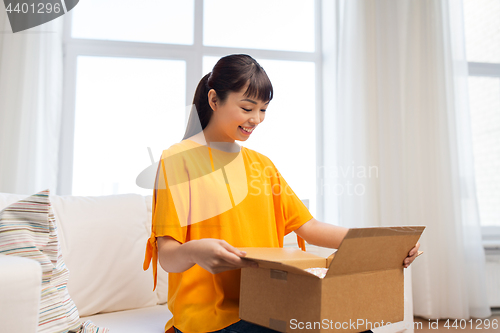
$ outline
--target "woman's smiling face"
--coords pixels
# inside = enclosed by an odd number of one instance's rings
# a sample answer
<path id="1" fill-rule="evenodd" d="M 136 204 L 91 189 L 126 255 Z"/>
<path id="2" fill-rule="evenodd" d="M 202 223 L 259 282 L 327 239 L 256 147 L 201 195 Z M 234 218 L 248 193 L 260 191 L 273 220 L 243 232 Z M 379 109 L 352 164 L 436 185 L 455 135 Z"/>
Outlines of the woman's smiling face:
<path id="1" fill-rule="evenodd" d="M 246 141 L 259 124 L 263 122 L 265 117 L 265 112 L 270 101 L 262 101 L 252 97 L 244 96 L 248 85 L 237 92 L 230 92 L 227 96 L 226 100 L 222 103 L 218 98 L 214 89 L 210 90 L 208 96 L 210 106 L 214 112 L 209 122 L 204 131 L 207 141 L 220 142 L 234 142 L 235 140 Z"/>

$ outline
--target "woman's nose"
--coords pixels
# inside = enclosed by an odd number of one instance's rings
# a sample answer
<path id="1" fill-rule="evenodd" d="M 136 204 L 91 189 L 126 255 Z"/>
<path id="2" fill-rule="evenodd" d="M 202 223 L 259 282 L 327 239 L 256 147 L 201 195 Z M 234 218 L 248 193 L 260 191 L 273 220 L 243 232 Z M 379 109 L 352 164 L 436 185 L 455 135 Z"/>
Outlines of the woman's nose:
<path id="1" fill-rule="evenodd" d="M 251 119 L 250 117 L 250 123 L 257 125 L 263 121 L 263 116 L 259 115 L 255 116 L 254 115 Z"/>

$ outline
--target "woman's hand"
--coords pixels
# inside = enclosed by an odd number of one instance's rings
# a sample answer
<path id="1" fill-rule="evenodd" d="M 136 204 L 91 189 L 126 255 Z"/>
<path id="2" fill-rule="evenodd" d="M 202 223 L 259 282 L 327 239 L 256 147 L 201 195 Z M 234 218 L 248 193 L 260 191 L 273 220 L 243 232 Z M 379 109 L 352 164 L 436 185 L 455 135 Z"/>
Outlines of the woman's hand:
<path id="1" fill-rule="evenodd" d="M 407 268 L 415 259 L 418 255 L 418 252 L 420 245 L 418 241 L 415 246 L 410 250 L 408 255 L 405 259 L 403 263 L 404 267 Z"/>
<path id="2" fill-rule="evenodd" d="M 215 274 L 226 271 L 246 267 L 258 267 L 258 264 L 252 261 L 240 259 L 246 255 L 246 253 L 239 250 L 223 240 L 208 238 L 205 239 L 193 240 L 191 244 L 191 260 L 206 270 L 213 274 Z"/>

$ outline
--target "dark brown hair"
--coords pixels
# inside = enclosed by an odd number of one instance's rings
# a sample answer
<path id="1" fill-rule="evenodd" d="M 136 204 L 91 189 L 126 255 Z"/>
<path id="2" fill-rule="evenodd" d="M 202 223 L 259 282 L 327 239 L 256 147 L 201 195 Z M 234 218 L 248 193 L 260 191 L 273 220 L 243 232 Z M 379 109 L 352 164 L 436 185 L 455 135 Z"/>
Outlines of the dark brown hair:
<path id="1" fill-rule="evenodd" d="M 272 100 L 273 96 L 273 87 L 264 69 L 251 56 L 244 54 L 234 54 L 223 57 L 217 62 L 212 71 L 204 76 L 199 83 L 194 94 L 193 105 L 196 109 L 201 125 L 202 130 L 207 126 L 212 116 L 213 111 L 209 104 L 208 97 L 208 93 L 210 89 L 214 89 L 220 102 L 224 104 L 230 92 L 239 92 L 248 82 L 249 85 L 243 96 L 257 99 L 266 102 Z M 199 132 L 199 126 L 195 126 L 195 119 L 193 119 L 191 114 L 183 140 L 192 136 Z"/>

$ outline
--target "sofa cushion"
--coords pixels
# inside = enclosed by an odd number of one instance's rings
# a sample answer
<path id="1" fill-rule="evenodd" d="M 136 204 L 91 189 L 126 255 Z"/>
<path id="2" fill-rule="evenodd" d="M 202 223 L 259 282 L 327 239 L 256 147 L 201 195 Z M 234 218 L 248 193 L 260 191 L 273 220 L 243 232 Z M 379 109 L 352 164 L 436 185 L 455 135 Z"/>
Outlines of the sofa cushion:
<path id="1" fill-rule="evenodd" d="M 104 326 L 109 328 L 110 332 L 125 333 L 163 333 L 166 323 L 172 316 L 171 312 L 168 309 L 167 305 L 156 305 L 156 306 L 145 308 L 94 315 L 89 317 L 81 318 L 85 320 L 90 320 L 98 326 Z"/>
<path id="2" fill-rule="evenodd" d="M 106 196 L 56 196 L 52 197 L 55 214 L 59 224 L 61 246 L 66 264 L 71 272 L 68 288 L 82 317 L 103 312 L 108 312 L 154 306 L 158 303 L 158 298 L 153 288 L 152 272 L 143 272 L 144 245 L 149 237 L 146 203 L 143 196 L 136 194 L 123 194 Z"/>
<path id="3" fill-rule="evenodd" d="M 0 193 L 0 210 L 1 210 L 15 202 L 22 200 L 28 197 L 30 195 L 24 195 L 5 193 Z"/>
<path id="4" fill-rule="evenodd" d="M 46 190 L 14 203 L 0 211 L 0 254 L 19 256 L 35 260 L 40 264 L 42 270 L 41 293 L 38 323 L 38 332 L 66 332 L 70 330 L 77 330 L 81 327 L 78 312 L 68 292 L 67 285 L 69 273 L 64 263 L 59 244 L 57 228 L 49 198 L 49 191 Z"/>
<path id="5" fill-rule="evenodd" d="M 0 332 L 32 333 L 37 331 L 40 303 L 42 274 L 42 270 L 39 262 L 31 259 L 17 256 L 0 254 Z"/>

